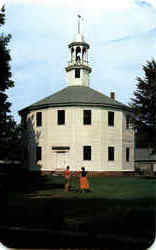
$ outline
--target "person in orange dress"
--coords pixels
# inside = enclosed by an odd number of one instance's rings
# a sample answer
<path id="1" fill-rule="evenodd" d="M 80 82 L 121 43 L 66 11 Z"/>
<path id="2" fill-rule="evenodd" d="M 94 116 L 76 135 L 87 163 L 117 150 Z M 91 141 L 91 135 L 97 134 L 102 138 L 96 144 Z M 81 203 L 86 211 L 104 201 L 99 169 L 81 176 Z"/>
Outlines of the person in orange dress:
<path id="1" fill-rule="evenodd" d="M 88 191 L 89 191 L 90 186 L 89 185 L 87 176 L 87 172 L 86 172 L 84 167 L 82 167 L 81 170 L 82 170 L 80 176 L 80 188 L 81 192 Z"/>
<path id="2" fill-rule="evenodd" d="M 69 190 L 70 181 L 72 173 L 70 170 L 70 168 L 68 165 L 66 169 L 64 172 L 65 181 L 64 190 L 66 192 L 70 191 Z"/>

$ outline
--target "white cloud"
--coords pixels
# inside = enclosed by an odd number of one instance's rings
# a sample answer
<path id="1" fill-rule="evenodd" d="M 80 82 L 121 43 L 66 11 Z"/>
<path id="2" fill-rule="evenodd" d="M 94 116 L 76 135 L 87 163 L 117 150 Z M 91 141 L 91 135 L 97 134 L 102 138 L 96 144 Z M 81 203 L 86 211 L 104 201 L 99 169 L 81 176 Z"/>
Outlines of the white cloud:
<path id="1" fill-rule="evenodd" d="M 71 7 L 75 7 L 73 6 L 77 7 L 82 8 L 80 7 L 85 8 L 95 8 L 112 9 L 120 9 L 129 8 L 131 6 L 132 0 L 126 0 L 128 1 L 122 0 L 115 1 L 113 0 L 102 0 L 104 1 L 99 0 L 93 1 L 95 0 L 89 1 L 91 0 L 85 0 L 87 1 L 82 0 L 76 1 L 77 2 L 75 5 L 75 2 L 73 0 L 68 0 L 67 3 L 68 1 L 68 6 Z M 74 2 L 74 4 L 72 3 Z"/>
<path id="2" fill-rule="evenodd" d="M 20 3 L 25 4 L 31 4 L 48 5 L 54 7 L 60 7 L 79 8 L 95 8 L 114 9 L 120 9 L 129 8 L 133 2 L 133 0 L 125 0 L 103 0 L 104 1 L 99 0 L 93 1 L 95 0 L 81 0 L 77 1 L 69 0 L 43 0 L 6 0 L 7 3 L 14 4 Z"/>
<path id="3" fill-rule="evenodd" d="M 152 6 L 156 8 L 156 0 L 148 0 L 144 1 L 146 2 L 152 5 Z"/>
<path id="4" fill-rule="evenodd" d="M 47 5 L 53 7 L 80 8 L 88 8 L 93 9 L 97 8 L 108 9 L 125 9 L 130 7 L 136 3 L 137 1 L 137 5 L 140 1 L 140 5 L 142 3 L 146 3 L 150 4 L 154 7 L 156 7 L 156 0 L 108 0 L 102 0 L 104 1 L 98 0 L 81 0 L 77 1 L 69 0 L 28 0 L 1 0 L 0 4 L 0 8 L 4 3 L 13 4 L 31 4 L 42 5 L 46 6 Z"/>

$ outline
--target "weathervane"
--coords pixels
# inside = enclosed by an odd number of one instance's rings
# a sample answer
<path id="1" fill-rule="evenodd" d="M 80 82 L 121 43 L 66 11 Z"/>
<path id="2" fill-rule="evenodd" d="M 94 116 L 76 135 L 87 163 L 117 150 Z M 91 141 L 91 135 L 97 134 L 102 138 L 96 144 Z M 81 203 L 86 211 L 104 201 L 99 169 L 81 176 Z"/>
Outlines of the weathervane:
<path id="1" fill-rule="evenodd" d="M 78 33 L 80 33 L 80 19 L 83 20 L 81 16 L 79 14 L 77 15 L 78 19 Z"/>

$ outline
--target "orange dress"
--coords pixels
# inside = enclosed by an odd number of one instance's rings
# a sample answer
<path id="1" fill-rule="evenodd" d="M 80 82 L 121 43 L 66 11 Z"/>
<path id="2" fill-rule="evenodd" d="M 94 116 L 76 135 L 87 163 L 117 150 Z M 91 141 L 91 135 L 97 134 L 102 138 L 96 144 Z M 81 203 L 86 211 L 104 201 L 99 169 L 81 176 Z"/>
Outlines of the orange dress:
<path id="1" fill-rule="evenodd" d="M 80 178 L 80 187 L 83 191 L 85 189 L 89 189 L 90 185 L 89 187 L 88 179 L 85 174 L 85 176 L 83 176 L 83 173 L 82 176 Z"/>

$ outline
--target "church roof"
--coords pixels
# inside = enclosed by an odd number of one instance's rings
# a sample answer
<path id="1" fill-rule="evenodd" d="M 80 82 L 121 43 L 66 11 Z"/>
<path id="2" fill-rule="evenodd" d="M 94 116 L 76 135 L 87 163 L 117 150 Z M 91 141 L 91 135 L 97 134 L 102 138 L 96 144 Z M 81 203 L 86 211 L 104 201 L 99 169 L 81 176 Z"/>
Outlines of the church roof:
<path id="1" fill-rule="evenodd" d="M 19 111 L 19 114 L 22 114 L 22 112 L 46 108 L 48 107 L 77 106 L 96 106 L 107 107 L 115 109 L 131 111 L 129 107 L 101 93 L 89 87 L 79 86 L 69 86 L 65 88 L 41 100 Z"/>

